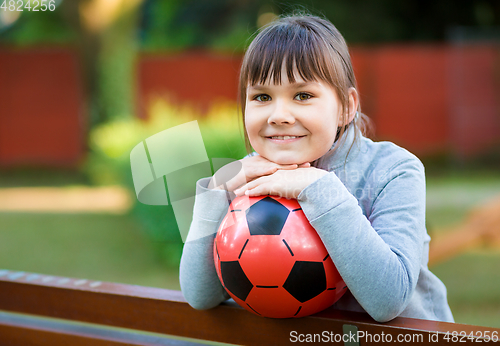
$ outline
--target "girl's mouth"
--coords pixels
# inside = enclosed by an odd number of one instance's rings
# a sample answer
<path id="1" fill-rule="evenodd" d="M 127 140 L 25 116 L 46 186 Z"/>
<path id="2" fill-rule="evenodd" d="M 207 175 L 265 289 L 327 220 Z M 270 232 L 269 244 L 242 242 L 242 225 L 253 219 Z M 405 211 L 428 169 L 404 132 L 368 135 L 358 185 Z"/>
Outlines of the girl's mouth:
<path id="1" fill-rule="evenodd" d="M 283 140 L 294 139 L 304 137 L 302 136 L 272 136 L 267 138 L 274 139 Z"/>
<path id="2" fill-rule="evenodd" d="M 275 143 L 289 143 L 297 141 L 306 136 L 296 136 L 288 135 L 285 135 L 281 136 L 271 136 L 265 137 Z"/>

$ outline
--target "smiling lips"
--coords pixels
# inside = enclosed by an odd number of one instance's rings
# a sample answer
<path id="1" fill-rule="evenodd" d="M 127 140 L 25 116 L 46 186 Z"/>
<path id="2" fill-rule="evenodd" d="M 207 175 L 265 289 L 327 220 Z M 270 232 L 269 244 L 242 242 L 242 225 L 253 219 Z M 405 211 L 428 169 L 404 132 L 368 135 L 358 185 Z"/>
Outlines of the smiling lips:
<path id="1" fill-rule="evenodd" d="M 284 135 L 280 135 L 278 136 L 266 136 L 266 138 L 276 143 L 287 143 L 296 141 L 306 136 L 300 136 Z"/>

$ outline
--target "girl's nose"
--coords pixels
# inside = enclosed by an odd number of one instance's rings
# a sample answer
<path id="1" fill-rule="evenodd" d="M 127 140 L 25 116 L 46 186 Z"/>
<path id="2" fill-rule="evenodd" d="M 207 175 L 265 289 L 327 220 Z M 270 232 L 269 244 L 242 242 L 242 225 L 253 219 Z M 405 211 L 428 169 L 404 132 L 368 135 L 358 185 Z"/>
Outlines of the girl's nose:
<path id="1" fill-rule="evenodd" d="M 290 125 L 295 123 L 295 118 L 290 111 L 288 106 L 283 102 L 276 102 L 274 107 L 268 119 L 268 124 L 281 125 L 289 124 Z"/>

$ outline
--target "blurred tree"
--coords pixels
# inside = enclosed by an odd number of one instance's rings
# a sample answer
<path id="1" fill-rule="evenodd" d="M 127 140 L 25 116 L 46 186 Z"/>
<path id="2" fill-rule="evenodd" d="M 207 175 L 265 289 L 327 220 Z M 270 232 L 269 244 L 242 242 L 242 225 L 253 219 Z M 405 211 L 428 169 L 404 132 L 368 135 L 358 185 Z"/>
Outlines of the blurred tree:
<path id="1" fill-rule="evenodd" d="M 63 2 L 63 9 L 68 22 L 78 33 L 80 49 L 82 53 L 90 120 L 90 128 L 100 123 L 119 118 L 128 118 L 133 116 L 135 112 L 134 106 L 135 64 L 138 49 L 137 42 L 137 28 L 140 10 L 141 0 L 75 0 Z"/>
<path id="2" fill-rule="evenodd" d="M 8 11 L 0 8 L 0 43 L 4 43 L 21 46 L 27 46 L 35 44 L 67 44 L 73 42 L 76 38 L 76 32 L 68 29 L 64 19 L 61 15 L 61 11 L 40 11 L 36 12 L 25 9 L 22 11 Z M 0 5 L 3 1 L 4 0 L 0 0 Z"/>
<path id="3" fill-rule="evenodd" d="M 480 27 L 500 25 L 500 2 L 496 0 L 465 0 L 458 2 L 451 0 L 409 0 L 405 1 L 393 0 L 381 0 L 377 1 L 363 0 L 343 0 L 339 1 L 317 0 L 302 1 L 298 0 L 290 0 L 289 4 L 309 5 L 312 11 L 320 11 L 336 25 L 350 43 L 373 43 L 403 41 L 443 41 L 447 39 L 449 28 L 457 26 L 471 26 Z"/>
<path id="4" fill-rule="evenodd" d="M 254 32 L 261 0 L 189 0 L 184 1 L 176 0 L 164 1 L 154 0 L 146 0 L 144 5 L 143 18 L 141 24 L 142 47 L 147 50 L 178 50 L 195 47 L 222 50 L 244 50 L 245 42 Z"/>
<path id="5" fill-rule="evenodd" d="M 89 130 L 97 124 L 118 118 L 132 117 L 135 112 L 134 104 L 135 64 L 138 48 L 137 26 L 139 22 L 142 0 L 58 0 L 54 2 L 57 6 L 54 11 L 34 12 L 27 9 L 10 13 L 3 9 L 0 10 L 0 42 L 16 46 L 66 44 L 78 44 L 82 56 L 83 74 L 89 118 L 87 124 Z M 7 14 L 14 18 L 8 25 L 2 19 Z M 23 0 L 26 6 L 29 1 Z M 19 1 L 15 1 L 17 9 Z"/>
<path id="6" fill-rule="evenodd" d="M 289 13 L 295 10 L 306 10 L 314 14 L 323 15 L 332 21 L 339 29 L 350 43 L 370 43 L 404 41 L 446 41 L 450 27 L 459 26 L 486 27 L 500 26 L 500 2 L 496 0 L 465 0 L 458 3 L 452 0 L 382 0 L 378 1 L 366 0 L 290 0 L 286 2 L 271 0 L 192 0 L 180 1 L 146 0 L 141 25 L 142 47 L 148 50 L 181 49 L 189 47 L 199 47 L 229 50 L 244 50 L 247 40 L 259 26 L 260 19 L 270 13 L 278 14 Z"/>

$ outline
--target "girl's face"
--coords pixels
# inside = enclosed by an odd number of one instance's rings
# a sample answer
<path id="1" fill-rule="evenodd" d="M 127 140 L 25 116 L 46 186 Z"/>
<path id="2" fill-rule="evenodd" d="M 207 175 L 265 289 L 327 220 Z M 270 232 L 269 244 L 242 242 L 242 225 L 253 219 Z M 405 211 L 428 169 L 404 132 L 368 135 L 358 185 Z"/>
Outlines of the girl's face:
<path id="1" fill-rule="evenodd" d="M 254 150 L 260 155 L 273 162 L 280 164 L 300 164 L 314 161 L 327 153 L 335 141 L 337 130 L 341 116 L 342 108 L 336 92 L 329 84 L 321 81 L 314 81 L 306 82 L 296 74 L 294 83 L 289 83 L 286 72 L 281 74 L 281 85 L 271 84 L 258 84 L 247 88 L 245 112 L 245 124 L 249 140 Z M 350 110 L 352 100 L 350 95 Z M 356 112 L 354 107 L 353 117 Z"/>

